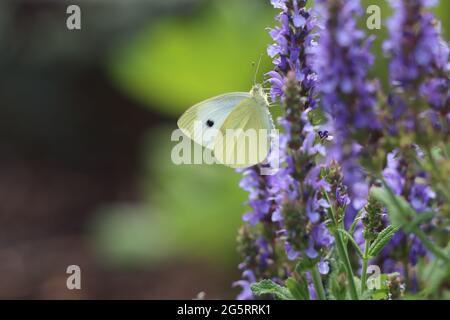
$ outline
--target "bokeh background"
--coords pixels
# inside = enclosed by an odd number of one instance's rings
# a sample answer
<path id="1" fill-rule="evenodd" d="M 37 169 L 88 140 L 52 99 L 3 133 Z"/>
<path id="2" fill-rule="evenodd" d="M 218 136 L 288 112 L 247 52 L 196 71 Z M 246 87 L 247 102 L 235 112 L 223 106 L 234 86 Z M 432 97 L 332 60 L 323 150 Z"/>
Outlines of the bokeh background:
<path id="1" fill-rule="evenodd" d="M 248 91 L 253 81 L 254 65 L 270 41 L 266 29 L 274 25 L 275 11 L 267 0 L 114 0 L 2 0 L 0 4 L 0 298 L 63 299 L 89 298 L 94 299 L 141 299 L 194 298 L 203 291 L 208 299 L 233 298 L 239 290 L 230 286 L 239 276 L 235 239 L 245 208 L 245 193 L 238 188 L 239 174 L 223 166 L 191 165 L 175 166 L 169 158 L 174 143 L 169 140 L 180 114 L 197 101 L 228 91 Z M 378 58 L 372 73 L 386 85 L 386 61 L 379 50 L 386 31 L 384 27 L 378 31 L 367 31 L 378 36 L 373 49 Z M 66 267 L 72 264 L 80 265 L 82 274 L 82 289 L 71 291 L 66 288 Z M 66 8 L 70 3 L 81 6 L 81 30 L 71 31 L 66 28 Z M 435 11 L 442 21 L 446 40 L 450 33 L 450 1 L 443 0 Z M 384 20 L 391 12 L 385 1 L 363 1 L 381 6 Z M 264 54 L 258 80 L 270 69 L 270 59 Z"/>

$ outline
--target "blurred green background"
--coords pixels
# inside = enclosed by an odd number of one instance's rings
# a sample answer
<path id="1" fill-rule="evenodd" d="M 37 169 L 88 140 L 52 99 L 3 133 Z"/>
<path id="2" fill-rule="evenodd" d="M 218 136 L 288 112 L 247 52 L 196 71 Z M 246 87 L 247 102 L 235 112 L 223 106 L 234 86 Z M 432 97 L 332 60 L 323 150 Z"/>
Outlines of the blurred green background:
<path id="1" fill-rule="evenodd" d="M 192 165 L 176 166 L 171 162 L 170 153 L 175 143 L 169 140 L 181 113 L 196 102 L 227 91 L 248 91 L 252 85 L 256 62 L 270 42 L 266 29 L 274 25 L 275 12 L 268 1 L 256 0 L 153 0 L 103 1 L 8 0 L 0 2 L 0 210 L 0 298 L 193 298 L 202 290 L 208 298 L 233 298 L 238 291 L 230 286 L 239 276 L 235 239 L 244 212 L 246 195 L 238 186 L 240 175 L 222 166 Z M 70 264 L 79 264 L 83 273 L 83 290 L 70 292 L 65 286 L 65 268 Z M 387 29 L 367 32 L 378 36 L 374 49 L 378 59 L 372 73 L 386 83 L 386 61 L 379 50 Z M 69 31 L 66 27 L 66 7 L 74 2 L 82 8 L 82 31 Z M 447 19 L 450 3 L 442 0 L 440 7 L 435 10 L 442 22 L 447 40 L 450 30 Z M 390 10 L 384 1 L 364 1 L 365 5 L 376 3 L 381 6 L 383 19 L 390 15 Z M 263 55 L 258 82 L 270 68 L 270 59 Z"/>

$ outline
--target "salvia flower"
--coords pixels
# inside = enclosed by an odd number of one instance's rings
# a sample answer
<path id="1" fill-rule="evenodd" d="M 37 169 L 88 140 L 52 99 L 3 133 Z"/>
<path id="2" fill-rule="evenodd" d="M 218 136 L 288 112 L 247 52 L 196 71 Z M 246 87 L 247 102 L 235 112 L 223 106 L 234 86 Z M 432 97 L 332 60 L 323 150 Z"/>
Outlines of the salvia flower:
<path id="1" fill-rule="evenodd" d="M 439 199 L 430 185 L 431 179 L 425 170 L 414 165 L 418 160 L 423 161 L 422 151 L 415 145 L 411 148 L 411 140 L 428 149 L 431 141 L 442 138 L 448 139 L 448 129 L 450 108 L 449 89 L 450 84 L 448 59 L 449 55 L 449 48 L 447 43 L 442 39 L 440 27 L 429 9 L 439 1 L 421 0 L 390 0 L 395 13 L 388 22 L 390 37 L 384 44 L 384 48 L 390 59 L 389 72 L 391 83 L 394 88 L 390 94 L 389 105 L 392 115 L 391 132 L 398 135 L 404 133 L 410 135 L 413 139 L 403 139 L 408 143 L 400 144 L 399 148 L 388 155 L 386 167 L 383 172 L 384 179 L 393 192 L 407 200 L 413 209 L 419 214 L 426 212 L 435 212 L 437 217 L 441 213 L 436 209 Z M 388 257 L 385 261 L 392 261 L 394 257 L 402 256 L 400 260 L 405 258 L 413 267 L 417 262 L 419 257 L 430 256 L 420 241 L 415 235 L 399 232 L 394 237 L 381 255 Z M 409 285 L 411 290 L 417 286 L 414 273 Z M 422 225 L 421 229 L 433 229 L 432 225 Z M 408 267 L 403 265 L 401 269 L 405 272 L 409 272 Z M 398 269 L 399 263 L 388 263 Z M 408 248 L 409 253 L 402 252 L 401 248 Z M 440 138 L 438 132 L 445 133 Z"/>
<path id="2" fill-rule="evenodd" d="M 376 239 L 378 235 L 381 231 L 383 227 L 383 215 L 385 215 L 385 209 L 383 205 L 373 197 L 369 197 L 368 202 L 364 209 L 364 215 L 362 218 L 362 222 L 364 227 L 363 230 L 363 234 L 364 238 L 368 241 L 372 241 Z"/>
<path id="3" fill-rule="evenodd" d="M 425 100 L 431 108 L 425 115 L 429 116 L 434 127 L 442 129 L 438 122 L 440 120 L 445 122 L 450 110 L 450 93 L 449 88 L 450 84 L 448 56 L 450 51 L 447 43 L 442 39 L 440 26 L 434 18 L 433 14 L 426 9 L 436 4 L 439 1 L 421 0 L 389 0 L 394 10 L 394 15 L 389 19 L 388 24 L 390 35 L 389 39 L 384 43 L 384 49 L 391 58 L 389 68 L 390 79 L 393 86 L 397 88 L 397 92 L 391 93 L 397 97 L 391 97 L 390 101 L 393 117 L 393 122 L 399 123 L 407 130 L 417 130 L 421 123 L 419 119 L 419 113 L 427 110 L 418 98 Z"/>
<path id="4" fill-rule="evenodd" d="M 395 195 L 402 196 L 410 203 L 412 208 L 419 214 L 434 211 L 433 205 L 436 195 L 429 184 L 429 178 L 426 172 L 417 167 L 411 158 L 412 156 L 420 158 L 422 155 L 417 146 L 410 150 L 410 152 L 396 150 L 388 154 L 387 165 L 382 174 L 388 186 Z M 407 235 L 400 230 L 382 252 L 380 259 L 388 262 L 385 266 L 387 272 L 399 271 L 403 274 L 410 271 L 404 266 L 389 262 L 392 258 L 402 256 L 413 266 L 417 264 L 419 257 L 423 257 L 427 255 L 427 251 L 416 236 L 412 234 Z M 385 226 L 389 221 L 385 220 L 384 222 Z"/>
<path id="5" fill-rule="evenodd" d="M 305 9 L 306 1 L 294 0 L 272 1 L 273 6 L 282 10 L 277 19 L 280 25 L 269 31 L 275 43 L 268 48 L 268 53 L 273 59 L 275 70 L 268 73 L 272 100 L 280 99 L 285 113 L 279 121 L 284 130 L 281 140 L 281 151 L 283 162 L 283 166 L 271 181 L 271 189 L 273 196 L 276 201 L 277 207 L 272 219 L 281 225 L 280 235 L 285 241 L 287 257 L 292 260 L 302 257 L 313 259 L 320 258 L 324 248 L 329 248 L 334 240 L 323 223 L 327 202 L 320 199 L 321 184 L 326 187 L 326 182 L 319 176 L 320 168 L 315 161 L 316 155 L 324 155 L 325 148 L 318 142 L 316 130 L 309 120 L 308 113 L 315 107 L 314 88 L 316 77 L 312 70 L 310 58 L 311 54 L 311 48 L 314 44 L 314 36 L 312 32 L 314 25 L 314 19 L 309 10 Z M 322 272 L 327 269 L 321 268 Z"/>
<path id="6" fill-rule="evenodd" d="M 369 71 L 374 61 L 370 49 L 373 38 L 367 36 L 358 26 L 357 18 L 365 13 L 359 0 L 315 0 L 317 12 L 306 8 L 307 0 L 271 0 L 273 7 L 279 10 L 276 27 L 268 30 L 273 42 L 266 50 L 275 68 L 267 73 L 271 100 L 280 104 L 283 114 L 277 121 L 282 129 L 279 143 L 268 156 L 268 162 L 244 170 L 240 186 L 249 193 L 248 203 L 250 210 L 243 216 L 244 224 L 238 236 L 239 250 L 244 260 L 239 266 L 243 277 L 232 285 L 243 288 L 238 299 L 253 299 L 251 284 L 263 279 L 269 279 L 291 292 L 291 285 L 296 282 L 302 290 L 295 293 L 310 299 L 345 298 L 349 295 L 355 300 L 372 294 L 363 283 L 358 293 L 355 278 L 356 253 L 363 253 L 361 264 L 361 281 L 365 280 L 368 263 L 380 265 L 383 275 L 386 298 L 400 299 L 406 290 L 416 292 L 421 283 L 421 262 L 427 263 L 435 258 L 446 260 L 434 244 L 444 244 L 449 229 L 445 222 L 448 206 L 443 200 L 446 179 L 439 180 L 435 168 L 443 162 L 442 173 L 446 171 L 444 150 L 437 147 L 436 141 L 449 140 L 450 117 L 448 44 L 442 40 L 440 27 L 428 9 L 438 0 L 389 0 L 394 9 L 394 15 L 388 22 L 390 37 L 383 45 L 390 58 L 389 74 L 391 87 L 387 101 L 378 82 L 369 79 Z M 395 233 L 389 243 L 378 242 L 381 231 L 390 224 L 391 207 L 386 199 L 370 196 L 369 188 L 383 184 L 392 190 L 395 196 L 402 197 L 417 214 L 415 226 Z M 273 167 L 281 165 L 274 175 L 261 176 L 261 168 Z M 345 238 L 360 245 L 361 250 L 345 243 Z M 372 256 L 374 242 L 381 251 L 376 257 Z M 340 235 L 351 230 L 353 238 Z M 264 281 L 253 287 L 266 286 L 268 282 Z"/>
<path id="7" fill-rule="evenodd" d="M 269 192 L 269 186 L 270 176 L 265 175 L 261 175 L 261 167 L 258 165 L 243 170 L 240 186 L 249 193 L 249 199 L 247 203 L 250 207 L 250 211 L 243 215 L 243 219 L 247 224 L 242 227 L 239 233 L 238 240 L 238 250 L 244 261 L 238 266 L 242 273 L 242 279 L 234 283 L 234 286 L 240 286 L 242 290 L 238 297 L 240 299 L 249 299 L 253 298 L 250 288 L 251 283 L 266 278 L 270 278 L 278 273 L 273 263 L 274 259 L 275 249 L 276 228 L 271 219 L 273 212 L 273 201 Z"/>
<path id="8" fill-rule="evenodd" d="M 344 184 L 347 188 L 353 211 L 359 210 L 366 204 L 369 188 L 365 174 L 358 161 L 361 151 L 360 142 L 365 142 L 365 137 L 382 128 L 377 116 L 375 94 L 378 87 L 367 79 L 368 72 L 373 61 L 373 57 L 369 50 L 371 39 L 365 40 L 365 34 L 357 26 L 355 16 L 363 12 L 358 0 L 349 1 L 337 0 L 319 0 L 318 4 L 323 21 L 323 27 L 315 53 L 315 70 L 318 76 L 317 88 L 321 95 L 321 104 L 323 108 L 329 115 L 333 124 L 335 132 L 333 132 L 334 142 L 327 154 L 327 159 L 339 162 L 342 170 Z M 366 148 L 371 146 L 366 144 Z"/>

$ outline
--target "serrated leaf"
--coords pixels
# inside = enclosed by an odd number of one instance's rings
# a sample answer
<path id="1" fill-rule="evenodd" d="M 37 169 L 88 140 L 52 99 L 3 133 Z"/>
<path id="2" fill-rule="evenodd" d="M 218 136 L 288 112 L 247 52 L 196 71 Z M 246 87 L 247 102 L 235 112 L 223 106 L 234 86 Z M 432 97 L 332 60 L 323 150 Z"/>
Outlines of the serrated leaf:
<path id="1" fill-rule="evenodd" d="M 300 280 L 300 281 L 295 280 L 295 279 L 291 277 L 286 280 L 285 284 L 288 289 L 294 298 L 300 300 L 308 300 L 310 299 L 309 292 L 307 284 L 306 279 L 304 279 L 305 281 Z"/>
<path id="2" fill-rule="evenodd" d="M 276 299 L 283 300 L 294 300 L 294 298 L 288 288 L 279 285 L 268 279 L 266 279 L 256 283 L 255 283 L 251 285 L 251 289 L 254 295 L 258 296 L 266 294 L 272 294 L 274 295 Z"/>
<path id="3" fill-rule="evenodd" d="M 374 257 L 380 253 L 382 249 L 386 246 L 395 234 L 399 229 L 398 227 L 393 227 L 395 226 L 390 225 L 379 233 L 377 237 L 371 245 L 369 249 L 369 256 Z"/>

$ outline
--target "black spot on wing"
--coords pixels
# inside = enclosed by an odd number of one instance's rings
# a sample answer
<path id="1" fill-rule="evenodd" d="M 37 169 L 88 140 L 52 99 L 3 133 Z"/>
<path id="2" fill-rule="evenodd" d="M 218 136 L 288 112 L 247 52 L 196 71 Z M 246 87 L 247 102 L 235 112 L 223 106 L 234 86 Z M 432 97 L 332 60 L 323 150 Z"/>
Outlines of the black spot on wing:
<path id="1" fill-rule="evenodd" d="M 214 122 L 213 120 L 212 120 L 207 120 L 206 123 L 207 126 L 211 128 L 212 126 L 213 128 Z"/>

